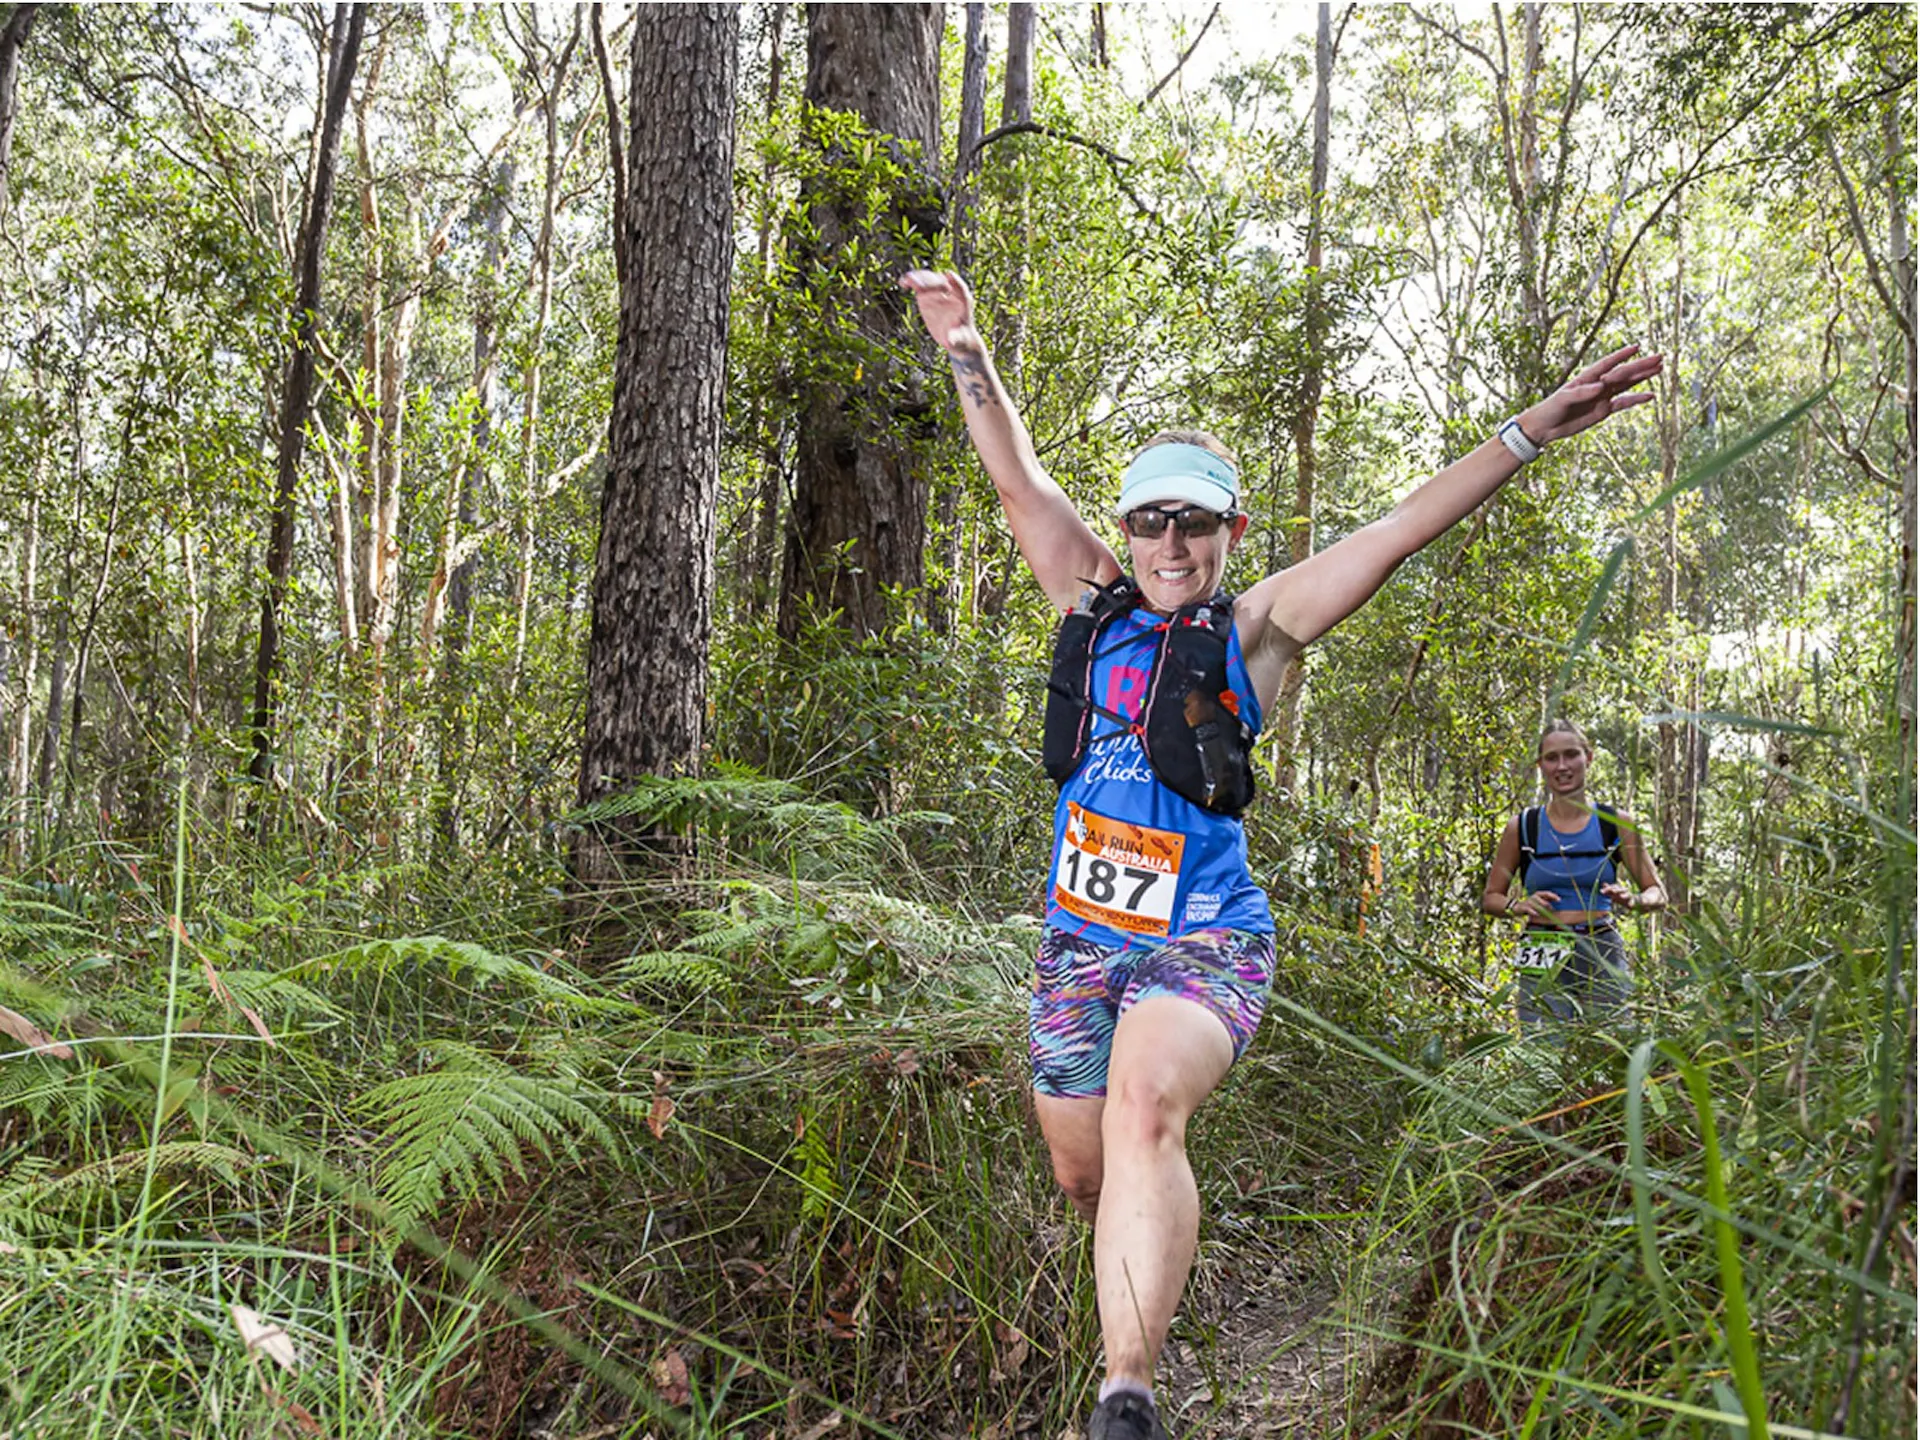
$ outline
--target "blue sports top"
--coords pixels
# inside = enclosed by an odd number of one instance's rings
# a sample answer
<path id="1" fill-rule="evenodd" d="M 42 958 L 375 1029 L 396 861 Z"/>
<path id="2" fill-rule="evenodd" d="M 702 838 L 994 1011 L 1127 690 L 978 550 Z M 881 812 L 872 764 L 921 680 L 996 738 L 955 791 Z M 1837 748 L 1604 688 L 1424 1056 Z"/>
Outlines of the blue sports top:
<path id="1" fill-rule="evenodd" d="M 1113 948 L 1152 947 L 1193 930 L 1218 927 L 1269 935 L 1275 929 L 1265 893 L 1250 876 L 1244 827 L 1238 819 L 1215 814 L 1178 795 L 1157 779 L 1137 735 L 1095 710 L 1086 757 L 1061 790 L 1056 809 L 1053 855 L 1047 882 L 1047 925 Z M 1163 617 L 1138 607 L 1105 626 L 1095 639 L 1088 693 L 1094 704 L 1137 725 L 1142 719 Z M 1256 735 L 1262 718 L 1235 631 L 1229 630 L 1226 673 L 1242 717 Z"/>
<path id="2" fill-rule="evenodd" d="M 1599 893 L 1600 886 L 1618 879 L 1616 869 L 1606 850 L 1597 814 L 1589 814 L 1585 826 L 1577 832 L 1557 831 L 1541 807 L 1534 855 L 1527 869 L 1525 885 L 1530 894 L 1548 890 L 1557 893 L 1556 910 L 1611 911 L 1611 899 Z"/>

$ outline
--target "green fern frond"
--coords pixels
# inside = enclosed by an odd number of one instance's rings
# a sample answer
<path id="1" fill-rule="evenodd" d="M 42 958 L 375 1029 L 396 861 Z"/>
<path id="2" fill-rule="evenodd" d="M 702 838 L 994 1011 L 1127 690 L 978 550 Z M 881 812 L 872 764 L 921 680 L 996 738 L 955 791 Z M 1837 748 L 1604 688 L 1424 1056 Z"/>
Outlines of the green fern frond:
<path id="1" fill-rule="evenodd" d="M 136 1186 L 145 1178 L 149 1152 L 143 1148 L 127 1151 L 57 1173 L 51 1171 L 9 1176 L 9 1183 L 0 1189 L 0 1212 L 17 1208 L 59 1206 L 106 1191 Z M 195 1174 L 210 1175 L 228 1184 L 237 1184 L 241 1173 L 256 1163 L 246 1153 L 223 1145 L 194 1140 L 161 1143 L 152 1149 L 155 1173 L 175 1178 Z"/>
<path id="2" fill-rule="evenodd" d="M 568 818 L 578 825 L 625 818 L 683 833 L 696 830 L 761 863 L 809 874 L 863 872 L 885 857 L 903 855 L 902 830 L 942 822 L 946 817 L 918 812 L 884 821 L 869 820 L 848 804 L 812 798 L 793 784 L 738 770 L 707 777 L 644 777 L 628 790 L 575 812 Z"/>
<path id="3" fill-rule="evenodd" d="M 50 946 L 77 941 L 88 933 L 71 909 L 48 900 L 21 882 L 0 880 L 0 945 L 27 944 Z"/>
<path id="4" fill-rule="evenodd" d="M 694 825 L 723 829 L 761 822 L 772 809 L 800 799 L 802 792 L 791 783 L 741 771 L 701 777 L 642 777 L 629 789 L 568 814 L 568 822 L 582 825 L 610 819 L 636 818 L 644 822 L 682 830 Z"/>
<path id="5" fill-rule="evenodd" d="M 733 976 L 710 955 L 676 949 L 641 953 L 630 957 L 617 967 L 615 973 L 628 981 L 642 985 L 656 985 L 688 990 L 702 996 L 731 994 L 734 989 Z"/>
<path id="6" fill-rule="evenodd" d="M 440 1069 L 388 1082 L 363 1094 L 356 1105 L 382 1132 L 383 1151 L 377 1188 L 396 1228 L 404 1233 L 451 1192 L 462 1200 L 505 1185 L 509 1174 L 524 1175 L 524 1154 L 530 1150 L 552 1163 L 558 1155 L 578 1163 L 589 1143 L 616 1152 L 619 1137 L 604 1115 L 606 1094 L 574 1080 L 520 1073 L 499 1059 L 462 1044 L 436 1044 L 446 1063 Z"/>
<path id="7" fill-rule="evenodd" d="M 692 930 L 682 941 L 680 949 L 712 957 L 737 957 L 753 954 L 776 946 L 781 934 L 792 922 L 791 909 L 785 914 L 750 916 L 734 916 L 712 911 L 691 912 L 683 918 Z"/>
<path id="8" fill-rule="evenodd" d="M 298 980 L 329 973 L 352 977 L 370 973 L 384 977 L 407 963 L 439 964 L 453 979 L 468 971 L 486 980 L 510 977 L 527 968 L 524 963 L 486 949 L 482 945 L 431 935 L 373 939 L 345 949 L 306 959 L 278 973 L 284 977 Z"/>
<path id="9" fill-rule="evenodd" d="M 343 1018 L 345 1012 L 330 999 L 283 973 L 254 970 L 223 970 L 220 977 L 238 1000 L 269 1019 L 288 1019 L 314 1015 L 337 1020 Z"/>
<path id="10" fill-rule="evenodd" d="M 53 989 L 30 973 L 0 962 L 0 1002 L 29 1016 L 44 1027 L 69 1013 L 76 1005 L 69 994 Z M 1 1042 L 0 1048 L 13 1048 Z"/>
<path id="11" fill-rule="evenodd" d="M 48 1125 L 71 1137 L 81 1135 L 101 1115 L 107 1096 L 89 1069 L 76 1073 L 71 1065 L 35 1055 L 0 1064 L 0 1114 L 25 1118 L 35 1125 Z"/>
<path id="12" fill-rule="evenodd" d="M 278 981 L 307 981 L 326 974 L 348 977 L 389 975 L 409 964 L 443 967 L 450 980 L 468 976 L 483 985 L 500 982 L 572 1010 L 588 1013 L 625 1011 L 623 1002 L 585 993 L 565 980 L 517 958 L 497 953 L 477 944 L 434 935 L 374 939 L 342 950 L 304 960 L 276 974 Z"/>

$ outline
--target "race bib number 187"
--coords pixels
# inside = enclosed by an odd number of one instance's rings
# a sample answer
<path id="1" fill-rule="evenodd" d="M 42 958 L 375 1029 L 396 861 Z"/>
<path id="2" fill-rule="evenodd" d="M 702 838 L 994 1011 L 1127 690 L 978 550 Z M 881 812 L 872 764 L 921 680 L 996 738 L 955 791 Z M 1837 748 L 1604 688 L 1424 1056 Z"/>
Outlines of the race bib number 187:
<path id="1" fill-rule="evenodd" d="M 1159 935 L 1169 934 L 1185 837 L 1181 834 L 1113 820 L 1071 802 L 1056 869 L 1054 901 L 1063 909 L 1083 919 L 1133 933 Z"/>

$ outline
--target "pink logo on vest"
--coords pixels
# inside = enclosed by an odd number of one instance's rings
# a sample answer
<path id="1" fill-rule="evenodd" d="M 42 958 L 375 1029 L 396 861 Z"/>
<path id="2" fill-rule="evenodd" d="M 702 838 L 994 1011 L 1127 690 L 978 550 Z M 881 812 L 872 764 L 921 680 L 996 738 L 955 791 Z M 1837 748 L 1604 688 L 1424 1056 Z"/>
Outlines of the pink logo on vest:
<path id="1" fill-rule="evenodd" d="M 1128 722 L 1136 722 L 1140 717 L 1151 675 L 1148 669 L 1116 664 L 1109 673 L 1104 707 L 1107 711 L 1125 717 Z"/>

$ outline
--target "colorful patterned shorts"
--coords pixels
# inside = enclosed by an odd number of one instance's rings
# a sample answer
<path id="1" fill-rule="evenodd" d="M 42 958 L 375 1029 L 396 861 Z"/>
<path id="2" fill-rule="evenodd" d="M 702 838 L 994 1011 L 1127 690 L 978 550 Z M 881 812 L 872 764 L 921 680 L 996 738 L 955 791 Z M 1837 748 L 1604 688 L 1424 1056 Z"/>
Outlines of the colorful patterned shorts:
<path id="1" fill-rule="evenodd" d="M 1036 1093 L 1057 1098 L 1103 1097 L 1113 1036 L 1120 1016 L 1144 998 L 1170 994 L 1197 1003 L 1221 1019 L 1231 1038 L 1236 1059 L 1245 1050 L 1258 1025 L 1271 986 L 1275 962 L 1274 935 L 1215 929 L 1192 931 L 1151 950 L 1131 948 L 1114 949 L 1050 928 L 1039 947 L 1035 988 L 1030 1007 L 1030 1051 Z"/>

